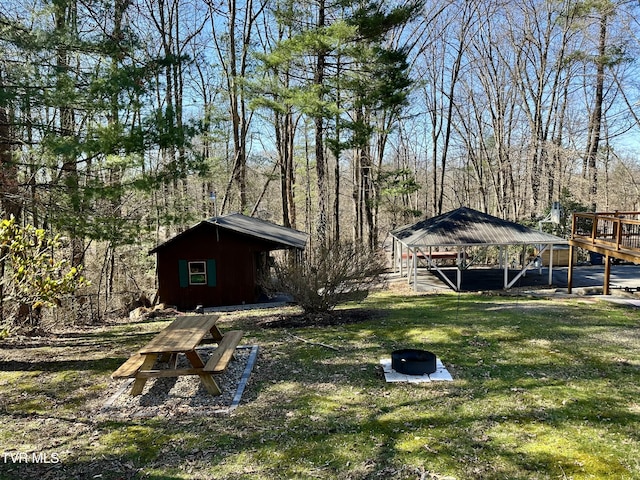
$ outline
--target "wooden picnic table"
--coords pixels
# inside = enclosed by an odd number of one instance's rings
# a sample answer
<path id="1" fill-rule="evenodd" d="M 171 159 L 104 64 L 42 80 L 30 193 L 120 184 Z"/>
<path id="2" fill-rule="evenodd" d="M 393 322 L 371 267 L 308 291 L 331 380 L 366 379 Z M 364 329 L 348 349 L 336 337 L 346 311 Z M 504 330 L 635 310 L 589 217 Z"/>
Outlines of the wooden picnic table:
<path id="1" fill-rule="evenodd" d="M 131 391 L 131 395 L 137 395 L 141 394 L 148 379 L 162 377 L 175 377 L 185 375 L 198 375 L 208 392 L 214 395 L 218 395 L 222 392 L 211 374 L 223 372 L 233 357 L 233 353 L 244 332 L 238 330 L 228 332 L 223 335 L 216 325 L 218 315 L 196 315 L 179 317 L 130 358 L 117 370 L 112 374 L 112 378 L 135 378 Z M 205 364 L 196 349 L 208 333 L 217 341 L 218 346 Z M 178 354 L 184 354 L 192 368 L 176 369 Z M 153 368 L 158 361 L 168 364 L 168 368 Z"/>

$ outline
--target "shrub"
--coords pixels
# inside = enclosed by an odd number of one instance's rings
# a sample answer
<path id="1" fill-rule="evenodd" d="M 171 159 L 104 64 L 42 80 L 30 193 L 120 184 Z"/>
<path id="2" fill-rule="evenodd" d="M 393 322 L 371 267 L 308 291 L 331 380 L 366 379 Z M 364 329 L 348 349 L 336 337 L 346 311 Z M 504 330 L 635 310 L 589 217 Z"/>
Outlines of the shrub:
<path id="1" fill-rule="evenodd" d="M 59 238 L 51 236 L 44 230 L 29 225 L 21 226 L 13 218 L 0 220 L 0 263 L 2 274 L 0 281 L 0 293 L 1 297 L 0 310 L 4 314 L 4 305 L 14 305 L 13 324 L 36 326 L 39 322 L 42 308 L 59 306 L 62 296 L 73 292 L 80 286 L 87 283 L 81 275 L 80 268 L 70 267 L 65 260 L 54 260 L 52 251 L 59 247 Z"/>
<path id="2" fill-rule="evenodd" d="M 330 311 L 342 302 L 361 299 L 367 296 L 370 289 L 381 281 L 386 268 L 383 254 L 357 245 L 342 242 L 306 251 L 302 258 L 294 258 L 290 256 L 275 261 L 272 275 L 261 281 L 262 285 L 267 291 L 289 293 L 306 313 L 320 313 Z"/>

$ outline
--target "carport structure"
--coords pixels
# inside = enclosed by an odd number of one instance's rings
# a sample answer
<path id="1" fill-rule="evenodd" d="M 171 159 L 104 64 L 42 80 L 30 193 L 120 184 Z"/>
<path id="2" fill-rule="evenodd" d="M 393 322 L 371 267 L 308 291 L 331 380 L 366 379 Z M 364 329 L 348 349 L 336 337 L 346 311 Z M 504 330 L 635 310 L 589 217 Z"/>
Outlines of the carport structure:
<path id="1" fill-rule="evenodd" d="M 456 210 L 397 229 L 391 232 L 393 240 L 393 253 L 394 265 L 402 277 L 406 274 L 409 283 L 413 282 L 414 290 L 417 289 L 417 270 L 419 260 L 426 261 L 428 268 L 433 268 L 440 273 L 443 280 L 455 291 L 459 291 L 462 283 L 462 272 L 471 265 L 467 261 L 467 250 L 472 247 L 482 247 L 495 246 L 499 247 L 500 266 L 504 269 L 504 290 L 510 289 L 535 261 L 537 257 L 522 262 L 522 268 L 513 279 L 509 280 L 509 263 L 506 257 L 506 246 L 536 246 L 539 255 L 549 248 L 549 284 L 552 284 L 553 264 L 553 245 L 566 245 L 568 242 L 560 237 L 535 230 L 531 228 L 465 207 L 461 207 Z M 455 285 L 441 270 L 437 261 L 442 259 L 455 260 L 457 268 Z"/>

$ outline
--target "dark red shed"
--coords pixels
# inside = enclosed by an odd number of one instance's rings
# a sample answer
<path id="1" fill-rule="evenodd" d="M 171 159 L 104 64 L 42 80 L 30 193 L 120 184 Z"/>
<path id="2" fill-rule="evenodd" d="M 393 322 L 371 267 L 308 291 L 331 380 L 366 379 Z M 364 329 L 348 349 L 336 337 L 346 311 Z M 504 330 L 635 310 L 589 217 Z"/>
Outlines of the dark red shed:
<path id="1" fill-rule="evenodd" d="M 230 214 L 205 220 L 159 245 L 149 252 L 157 254 L 158 293 L 160 302 L 185 310 L 195 309 L 198 305 L 205 307 L 256 303 L 260 294 L 257 281 L 260 270 L 268 265 L 269 251 L 288 249 L 304 250 L 308 234 L 262 220 L 238 214 Z"/>

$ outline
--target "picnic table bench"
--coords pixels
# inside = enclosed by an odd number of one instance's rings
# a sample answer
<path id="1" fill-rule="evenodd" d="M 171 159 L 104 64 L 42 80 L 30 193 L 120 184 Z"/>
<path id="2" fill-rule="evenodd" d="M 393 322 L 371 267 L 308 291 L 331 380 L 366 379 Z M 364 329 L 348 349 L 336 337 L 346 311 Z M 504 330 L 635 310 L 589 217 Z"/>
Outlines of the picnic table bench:
<path id="1" fill-rule="evenodd" d="M 214 395 L 221 395 L 221 390 L 212 375 L 224 372 L 232 358 L 235 350 L 243 335 L 243 331 L 237 330 L 230 331 L 223 334 L 216 325 L 218 315 L 196 315 L 179 317 L 167 327 L 156 335 L 152 340 L 127 360 L 112 374 L 112 378 L 135 378 L 131 391 L 131 395 L 137 395 L 141 394 L 148 379 L 162 377 L 175 377 L 185 375 L 198 375 L 208 392 Z M 208 360 L 206 364 L 195 349 L 209 332 L 218 345 Z M 184 354 L 192 368 L 176 368 L 178 354 Z M 155 368 L 157 361 L 168 364 L 168 368 Z"/>

